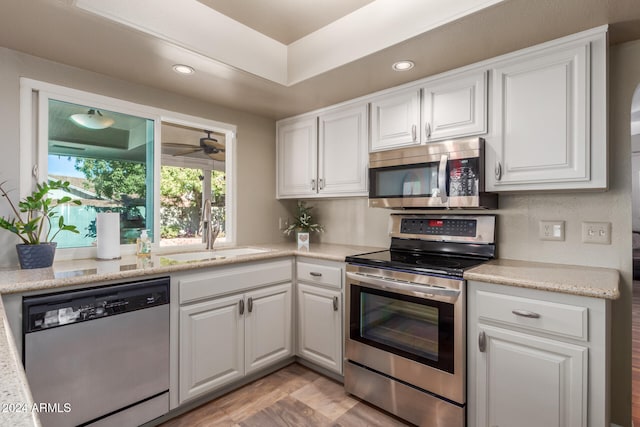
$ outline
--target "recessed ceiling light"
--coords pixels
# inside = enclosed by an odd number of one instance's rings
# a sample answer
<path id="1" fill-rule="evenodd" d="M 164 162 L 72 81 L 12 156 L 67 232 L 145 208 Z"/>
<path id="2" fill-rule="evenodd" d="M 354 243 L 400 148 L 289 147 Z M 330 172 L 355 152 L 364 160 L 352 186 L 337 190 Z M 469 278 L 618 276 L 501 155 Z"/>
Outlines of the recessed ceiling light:
<path id="1" fill-rule="evenodd" d="M 196 71 L 191 67 L 187 65 L 181 64 L 176 64 L 174 65 L 173 66 L 173 70 L 178 73 L 181 74 L 187 75 L 192 74 Z"/>
<path id="2" fill-rule="evenodd" d="M 412 61 L 408 60 L 404 60 L 396 62 L 392 65 L 393 70 L 398 71 L 405 71 L 413 68 L 415 64 Z"/>

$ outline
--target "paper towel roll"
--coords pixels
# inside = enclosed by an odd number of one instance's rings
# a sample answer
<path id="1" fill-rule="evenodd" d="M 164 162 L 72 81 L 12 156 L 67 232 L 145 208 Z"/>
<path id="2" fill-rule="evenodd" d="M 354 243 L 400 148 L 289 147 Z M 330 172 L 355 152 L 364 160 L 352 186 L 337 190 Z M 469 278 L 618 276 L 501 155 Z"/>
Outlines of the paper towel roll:
<path id="1" fill-rule="evenodd" d="M 119 213 L 114 213 L 108 212 L 106 213 L 98 213 L 96 219 L 97 241 L 97 259 L 115 259 L 120 257 L 120 232 Z"/>

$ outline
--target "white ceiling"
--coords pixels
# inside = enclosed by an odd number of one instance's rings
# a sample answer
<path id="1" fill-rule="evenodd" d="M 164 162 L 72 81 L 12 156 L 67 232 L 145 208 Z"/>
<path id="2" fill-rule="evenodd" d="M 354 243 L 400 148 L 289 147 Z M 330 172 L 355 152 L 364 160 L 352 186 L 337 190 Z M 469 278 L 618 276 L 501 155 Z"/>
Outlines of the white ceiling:
<path id="1" fill-rule="evenodd" d="M 610 42 L 617 43 L 640 38 L 640 3 L 636 0 L 456 0 L 334 0 L 341 9 L 327 6 L 327 15 L 322 17 L 313 8 L 329 0 L 183 0 L 179 1 L 163 0 L 2 0 L 0 19 L 0 46 L 140 84 L 184 95 L 216 104 L 273 118 L 280 118 L 329 105 L 600 25 L 610 24 Z M 394 61 L 407 58 L 416 61 L 416 68 L 404 73 L 393 72 L 390 66 Z M 185 63 L 197 69 L 193 76 L 179 76 L 170 69 L 174 63 Z M 427 16 L 423 8 L 452 4 L 460 9 L 452 10 L 441 8 Z M 286 5 L 290 1 L 305 6 L 298 10 Z M 309 13 L 319 19 L 306 21 Z M 94 7 L 94 13 L 79 7 Z M 287 34 L 275 31 L 285 27 Z"/>
<path id="2" fill-rule="evenodd" d="M 276 1 L 270 0 L 197 0 L 205 5 L 281 43 L 287 45 L 374 1 L 374 0 L 281 0 Z"/>

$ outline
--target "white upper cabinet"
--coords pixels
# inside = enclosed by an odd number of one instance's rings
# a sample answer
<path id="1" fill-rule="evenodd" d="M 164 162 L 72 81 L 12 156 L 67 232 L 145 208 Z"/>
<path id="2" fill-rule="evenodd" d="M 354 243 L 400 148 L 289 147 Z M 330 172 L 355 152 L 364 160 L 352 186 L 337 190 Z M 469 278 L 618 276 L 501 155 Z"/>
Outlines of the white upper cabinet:
<path id="1" fill-rule="evenodd" d="M 607 188 L 606 81 L 606 34 L 601 29 L 598 33 L 565 38 L 506 56 L 492 67 L 492 129 L 487 141 L 487 191 L 530 190 L 602 189 Z"/>
<path id="2" fill-rule="evenodd" d="M 423 143 L 433 142 L 440 140 L 483 134 L 487 132 L 487 70 L 474 70 L 473 72 L 449 77 L 435 79 L 423 87 L 421 139 Z"/>
<path id="3" fill-rule="evenodd" d="M 302 197 L 315 195 L 317 186 L 317 116 L 300 118 L 290 121 L 278 123 L 277 129 L 278 191 L 279 197 Z"/>
<path id="4" fill-rule="evenodd" d="M 367 104 L 358 105 L 334 110 L 319 115 L 319 134 L 318 157 L 319 170 L 318 179 L 318 192 L 322 195 L 338 195 L 342 194 L 355 195 L 367 195 L 368 135 Z"/>
<path id="5" fill-rule="evenodd" d="M 371 151 L 376 151 L 418 144 L 420 143 L 420 91 L 417 87 L 406 90 L 393 92 L 377 97 L 371 101 Z"/>
<path id="6" fill-rule="evenodd" d="M 351 196 L 363 196 L 367 194 L 368 136 L 367 107 L 366 102 L 327 110 L 317 115 L 288 119 L 277 124 L 277 150 L 278 198 L 305 198 Z"/>

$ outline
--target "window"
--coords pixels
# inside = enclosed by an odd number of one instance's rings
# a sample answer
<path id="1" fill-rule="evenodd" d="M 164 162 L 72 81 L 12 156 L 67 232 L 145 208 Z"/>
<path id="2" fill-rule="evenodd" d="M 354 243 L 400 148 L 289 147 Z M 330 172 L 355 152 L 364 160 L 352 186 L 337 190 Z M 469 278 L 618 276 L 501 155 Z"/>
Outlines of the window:
<path id="1" fill-rule="evenodd" d="M 80 234 L 60 233 L 56 239 L 59 248 L 91 247 L 96 238 L 96 214 L 105 211 L 118 212 L 120 216 L 120 244 L 134 243 L 144 228 L 153 236 L 153 168 L 154 124 L 153 120 L 58 100 L 48 99 L 47 179 L 70 181 L 71 194 L 65 194 L 82 202 L 81 206 L 65 206 L 61 213 L 68 223 L 76 225 Z"/>
<path id="2" fill-rule="evenodd" d="M 204 203 L 211 203 L 213 217 L 220 225 L 218 241 L 226 239 L 226 135 L 215 131 L 204 130 L 168 123 L 162 123 L 162 159 L 160 193 L 160 229 L 162 246 L 171 246 L 201 243 L 201 214 Z"/>
<path id="3" fill-rule="evenodd" d="M 155 247 L 191 244 L 203 245 L 198 233 L 203 200 L 212 202 L 212 213 L 219 222 L 221 230 L 217 243 L 234 244 L 231 158 L 235 139 L 235 126 L 27 79 L 21 77 L 21 128 L 20 157 L 21 165 L 32 164 L 33 168 L 22 168 L 18 182 L 21 197 L 30 193 L 35 183 L 50 179 L 70 181 L 70 197 L 83 200 L 82 206 L 67 206 L 62 212 L 66 223 L 78 226 L 79 234 L 59 233 L 57 259 L 85 258 L 95 256 L 96 214 L 102 211 L 114 211 L 120 213 L 120 239 L 124 254 L 135 252 L 133 244 L 143 228 L 147 229 Z M 76 122 L 71 116 L 81 115 Z"/>

